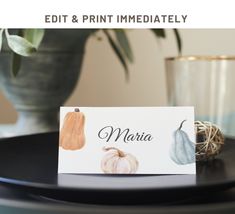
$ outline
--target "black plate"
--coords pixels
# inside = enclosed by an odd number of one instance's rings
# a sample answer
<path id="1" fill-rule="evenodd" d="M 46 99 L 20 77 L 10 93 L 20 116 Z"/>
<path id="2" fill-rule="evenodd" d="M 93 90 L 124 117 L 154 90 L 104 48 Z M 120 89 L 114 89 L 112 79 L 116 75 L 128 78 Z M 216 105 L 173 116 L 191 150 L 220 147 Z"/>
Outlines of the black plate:
<path id="1" fill-rule="evenodd" d="M 12 187 L 21 189 L 30 193 L 67 201 L 91 203 L 120 204 L 128 204 L 162 202 L 163 203 L 191 198 L 200 194 L 211 194 L 212 192 L 226 189 L 235 186 L 235 172 L 234 168 L 235 160 L 235 141 L 228 139 L 221 155 L 213 161 L 197 164 L 197 175 L 137 175 L 133 176 L 103 175 L 88 175 L 90 174 L 71 175 L 65 174 L 61 175 L 57 175 L 58 152 L 58 133 L 49 133 L 47 134 L 41 134 L 4 139 L 0 139 L 0 182 L 11 186 Z"/>

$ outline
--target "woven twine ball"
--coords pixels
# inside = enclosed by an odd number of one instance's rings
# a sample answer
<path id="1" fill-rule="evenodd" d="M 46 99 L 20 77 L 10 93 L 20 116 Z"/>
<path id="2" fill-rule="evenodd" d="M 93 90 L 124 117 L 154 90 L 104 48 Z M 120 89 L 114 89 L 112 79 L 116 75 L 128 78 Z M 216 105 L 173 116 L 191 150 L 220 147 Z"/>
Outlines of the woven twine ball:
<path id="1" fill-rule="evenodd" d="M 219 128 L 215 125 L 209 122 L 205 121 L 195 121 L 196 141 L 196 160 L 199 161 L 203 161 L 207 160 L 212 159 L 221 152 L 222 149 L 224 144 L 224 137 L 222 133 Z"/>

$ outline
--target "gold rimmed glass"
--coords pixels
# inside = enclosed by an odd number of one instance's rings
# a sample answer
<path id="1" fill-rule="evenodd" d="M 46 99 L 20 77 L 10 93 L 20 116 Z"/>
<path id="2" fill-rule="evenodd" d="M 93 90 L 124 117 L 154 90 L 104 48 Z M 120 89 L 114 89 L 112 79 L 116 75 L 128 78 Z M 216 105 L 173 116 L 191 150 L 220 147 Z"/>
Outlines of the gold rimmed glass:
<path id="1" fill-rule="evenodd" d="M 235 56 L 181 56 L 177 57 L 170 57 L 165 59 L 168 97 L 169 104 L 175 106 L 195 106 L 196 120 L 206 120 L 217 124 L 222 130 L 225 135 L 235 137 L 235 102 L 233 98 L 235 93 Z"/>

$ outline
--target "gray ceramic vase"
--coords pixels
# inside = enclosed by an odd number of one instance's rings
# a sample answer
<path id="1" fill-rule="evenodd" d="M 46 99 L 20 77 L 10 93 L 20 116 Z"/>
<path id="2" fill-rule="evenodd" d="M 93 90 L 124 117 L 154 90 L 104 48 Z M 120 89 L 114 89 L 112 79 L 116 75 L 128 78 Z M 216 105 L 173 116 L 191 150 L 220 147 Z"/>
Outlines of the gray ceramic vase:
<path id="1" fill-rule="evenodd" d="M 56 131 L 59 129 L 58 120 L 59 107 L 63 105 L 63 104 L 72 92 L 77 83 L 80 74 L 84 53 L 84 49 L 87 39 L 91 33 L 91 30 L 46 30 L 46 33 L 38 52 L 31 57 L 23 58 L 21 68 L 16 78 L 12 77 L 10 70 L 11 70 L 11 53 L 6 50 L 0 53 L 0 81 L 1 87 L 6 97 L 11 101 L 18 113 L 18 119 L 16 124 L 8 127 L 1 135 L 11 136 Z"/>

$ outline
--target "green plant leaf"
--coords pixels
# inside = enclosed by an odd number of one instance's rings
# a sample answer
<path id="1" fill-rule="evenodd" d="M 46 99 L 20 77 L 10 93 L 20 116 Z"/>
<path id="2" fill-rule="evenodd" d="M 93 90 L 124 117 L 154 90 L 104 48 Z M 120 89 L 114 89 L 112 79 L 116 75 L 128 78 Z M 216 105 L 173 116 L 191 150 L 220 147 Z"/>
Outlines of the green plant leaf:
<path id="1" fill-rule="evenodd" d="M 109 43 L 113 49 L 119 59 L 122 64 L 124 68 L 126 79 L 129 80 L 129 72 L 127 64 L 125 58 L 122 54 L 122 53 L 119 49 L 119 48 L 116 44 L 107 30 L 103 30 L 103 31 L 107 37 L 107 38 L 109 42 Z"/>
<path id="2" fill-rule="evenodd" d="M 10 35 L 6 29 L 6 36 L 9 47 L 16 53 L 23 56 L 31 56 L 35 51 L 36 53 L 36 48 L 34 47 L 32 43 L 31 43 L 25 39 L 19 36 L 15 35 Z"/>
<path id="3" fill-rule="evenodd" d="M 15 53 L 13 53 L 12 56 L 12 65 L 11 70 L 14 77 L 16 77 L 19 72 L 21 65 L 21 56 Z"/>
<path id="4" fill-rule="evenodd" d="M 181 55 L 182 48 L 182 44 L 180 35 L 177 29 L 173 29 L 176 39 L 177 43 L 178 50 Z"/>
<path id="5" fill-rule="evenodd" d="M 151 30 L 155 35 L 156 36 L 160 38 L 165 38 L 166 37 L 165 30 L 163 29 L 151 29 Z"/>
<path id="6" fill-rule="evenodd" d="M 3 33 L 4 29 L 0 29 L 0 52 L 2 48 L 2 47 Z"/>
<path id="7" fill-rule="evenodd" d="M 114 30 L 115 35 L 118 43 L 120 47 L 121 49 L 122 47 L 123 52 L 127 58 L 130 62 L 133 62 L 133 55 L 132 50 L 130 46 L 128 38 L 125 32 L 125 30 L 121 29 L 117 29 L 119 30 Z"/>
<path id="8" fill-rule="evenodd" d="M 33 44 L 34 47 L 38 48 L 44 36 L 45 32 L 45 30 L 43 29 L 25 29 L 23 33 L 23 37 L 32 44 Z"/>

